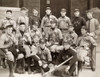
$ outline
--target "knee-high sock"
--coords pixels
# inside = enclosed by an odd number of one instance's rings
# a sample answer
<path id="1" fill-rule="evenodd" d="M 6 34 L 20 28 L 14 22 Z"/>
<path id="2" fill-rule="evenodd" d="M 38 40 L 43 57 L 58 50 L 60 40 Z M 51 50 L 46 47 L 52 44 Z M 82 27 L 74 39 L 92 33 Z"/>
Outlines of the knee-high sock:
<path id="1" fill-rule="evenodd" d="M 27 57 L 29 58 L 26 58 L 26 61 L 28 65 L 28 69 L 30 69 L 31 63 L 31 57 Z"/>
<path id="2" fill-rule="evenodd" d="M 13 74 L 13 70 L 14 72 L 13 68 L 14 70 L 14 64 L 13 66 L 14 62 L 7 60 L 7 61 L 9 68 L 9 74 Z"/>

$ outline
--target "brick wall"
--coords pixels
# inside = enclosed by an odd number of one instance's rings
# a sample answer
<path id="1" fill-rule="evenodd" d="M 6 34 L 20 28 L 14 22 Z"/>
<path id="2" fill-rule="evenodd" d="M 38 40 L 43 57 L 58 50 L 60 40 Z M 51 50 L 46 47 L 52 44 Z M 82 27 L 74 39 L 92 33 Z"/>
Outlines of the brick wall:
<path id="1" fill-rule="evenodd" d="M 74 9 L 79 9 L 81 13 L 82 16 L 86 16 L 85 13 L 85 12 L 88 8 L 88 0 L 71 0 L 71 17 L 73 17 L 73 13 Z"/>
<path id="2" fill-rule="evenodd" d="M 38 9 L 39 13 L 40 13 L 40 0 L 23 0 L 24 4 L 23 2 L 24 5 L 23 6 L 29 9 L 29 15 L 33 14 L 32 13 L 32 9 L 34 8 Z M 41 14 L 39 14 L 39 15 L 40 15 Z"/>
<path id="3" fill-rule="evenodd" d="M 0 6 L 9 7 L 18 7 L 19 5 L 19 0 L 0 0 Z"/>

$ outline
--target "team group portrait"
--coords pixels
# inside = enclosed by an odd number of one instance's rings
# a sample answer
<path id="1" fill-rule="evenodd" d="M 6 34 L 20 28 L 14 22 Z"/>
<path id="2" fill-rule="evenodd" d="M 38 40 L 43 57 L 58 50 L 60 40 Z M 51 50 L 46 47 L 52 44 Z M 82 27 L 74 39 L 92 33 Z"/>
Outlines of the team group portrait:
<path id="1" fill-rule="evenodd" d="M 100 8 L 100 1 L 98 0 L 0 0 L 0 77 L 100 77 L 99 70 L 100 72 L 100 59 L 99 61 L 100 56 L 99 52 L 100 40 Z"/>

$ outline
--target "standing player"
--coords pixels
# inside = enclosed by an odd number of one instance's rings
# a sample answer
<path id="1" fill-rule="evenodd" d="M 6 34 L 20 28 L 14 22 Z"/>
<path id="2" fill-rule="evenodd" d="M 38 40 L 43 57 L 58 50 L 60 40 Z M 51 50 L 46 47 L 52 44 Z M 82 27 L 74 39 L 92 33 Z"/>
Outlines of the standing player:
<path id="1" fill-rule="evenodd" d="M 53 15 L 52 16 L 51 9 L 52 8 L 48 7 L 46 9 L 46 14 L 43 18 L 41 22 L 41 26 L 46 34 L 47 36 L 49 32 L 50 34 L 51 25 L 53 22 L 57 22 L 57 18 Z"/>
<path id="2" fill-rule="evenodd" d="M 86 26 L 86 21 L 82 16 L 81 18 L 79 9 L 75 9 L 74 12 L 74 17 L 72 21 L 73 26 L 74 24 L 74 29 L 78 36 L 81 36 L 81 30 L 82 26 Z"/>
<path id="3" fill-rule="evenodd" d="M 61 17 L 59 17 L 58 22 L 58 27 L 61 31 L 64 37 L 64 33 L 65 35 L 68 31 L 68 27 L 71 25 L 71 21 L 70 18 L 66 16 L 67 11 L 66 10 L 65 8 L 62 8 L 60 14 L 61 12 Z"/>

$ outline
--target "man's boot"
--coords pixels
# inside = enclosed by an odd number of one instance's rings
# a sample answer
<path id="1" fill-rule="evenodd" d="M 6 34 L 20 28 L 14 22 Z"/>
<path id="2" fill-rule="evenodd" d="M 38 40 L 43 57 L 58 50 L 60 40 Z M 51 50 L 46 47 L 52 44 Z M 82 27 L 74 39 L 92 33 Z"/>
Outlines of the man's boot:
<path id="1" fill-rule="evenodd" d="M 8 60 L 7 63 L 8 63 L 9 71 L 9 77 L 14 77 L 14 73 L 13 75 L 14 72 L 13 67 L 14 69 L 13 64 L 14 62 Z"/>
<path id="2" fill-rule="evenodd" d="M 24 58 L 20 59 L 22 60 L 21 67 L 22 65 L 22 69 L 21 73 L 24 74 L 25 72 L 25 59 Z"/>

